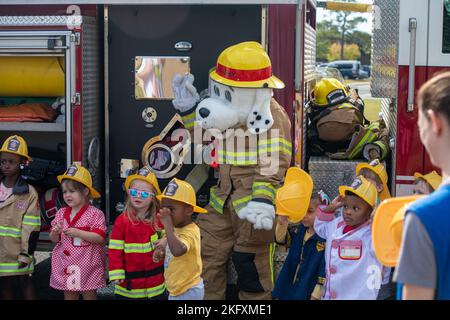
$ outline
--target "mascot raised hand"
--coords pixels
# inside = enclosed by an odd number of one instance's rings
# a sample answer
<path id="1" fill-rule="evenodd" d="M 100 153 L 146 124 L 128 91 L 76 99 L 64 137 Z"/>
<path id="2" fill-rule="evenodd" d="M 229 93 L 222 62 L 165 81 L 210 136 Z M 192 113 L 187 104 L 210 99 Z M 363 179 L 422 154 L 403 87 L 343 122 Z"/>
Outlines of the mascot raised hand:
<path id="1" fill-rule="evenodd" d="M 284 88 L 284 84 L 272 74 L 270 58 L 258 42 L 243 42 L 225 49 L 219 56 L 216 67 L 209 75 L 209 96 L 201 99 L 194 85 L 194 75 L 175 76 L 173 80 L 174 99 L 173 104 L 182 116 L 185 127 L 190 130 L 197 124 L 215 140 L 207 149 L 214 165 L 218 165 L 219 175 L 218 184 L 211 189 L 208 213 L 199 216 L 198 221 L 202 237 L 202 245 L 203 277 L 205 285 L 205 299 L 225 299 L 225 292 L 227 284 L 227 267 L 230 255 L 238 276 L 237 282 L 240 299 L 271 299 L 273 269 L 271 261 L 273 252 L 275 210 L 274 205 L 275 196 L 291 160 L 291 149 L 290 122 L 285 111 L 272 97 L 272 90 Z"/>

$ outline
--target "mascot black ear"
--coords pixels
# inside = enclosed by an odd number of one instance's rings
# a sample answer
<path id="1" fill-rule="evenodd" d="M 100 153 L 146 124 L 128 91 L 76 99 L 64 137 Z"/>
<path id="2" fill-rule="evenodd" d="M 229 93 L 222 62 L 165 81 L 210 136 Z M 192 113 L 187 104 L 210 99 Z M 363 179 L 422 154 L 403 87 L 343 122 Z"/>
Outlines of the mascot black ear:
<path id="1" fill-rule="evenodd" d="M 255 103 L 248 117 L 247 122 L 247 127 L 250 133 L 255 134 L 260 134 L 265 132 L 269 130 L 272 126 L 274 121 L 270 109 L 270 103 L 272 95 L 272 90 L 264 88 L 265 89 L 257 89 Z"/>

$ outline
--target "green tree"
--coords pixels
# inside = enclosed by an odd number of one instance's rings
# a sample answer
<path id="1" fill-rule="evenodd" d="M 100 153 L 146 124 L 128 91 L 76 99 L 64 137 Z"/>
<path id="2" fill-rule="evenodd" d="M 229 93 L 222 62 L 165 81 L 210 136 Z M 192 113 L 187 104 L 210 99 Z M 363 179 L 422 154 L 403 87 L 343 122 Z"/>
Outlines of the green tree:
<path id="1" fill-rule="evenodd" d="M 316 60 L 322 62 L 329 61 L 328 59 L 329 49 L 332 44 L 339 41 L 339 35 L 338 26 L 334 25 L 332 21 L 328 20 L 324 20 L 317 24 L 316 33 Z"/>
<path id="2" fill-rule="evenodd" d="M 359 48 L 358 45 L 354 44 L 346 44 L 344 50 L 344 54 L 347 60 L 357 60 L 361 57 L 361 53 Z M 328 58 L 329 61 L 338 60 L 340 57 L 340 53 L 342 52 L 340 43 L 333 43 L 329 49 Z"/>
<path id="3" fill-rule="evenodd" d="M 367 21 L 364 17 L 359 17 L 349 18 L 352 12 L 348 11 L 338 11 L 336 19 L 340 36 L 341 51 L 340 52 L 340 59 L 343 60 L 345 56 L 344 51 L 346 40 L 346 36 L 350 33 L 354 31 L 359 24 Z M 348 0 L 345 2 L 356 2 L 356 0 Z"/>

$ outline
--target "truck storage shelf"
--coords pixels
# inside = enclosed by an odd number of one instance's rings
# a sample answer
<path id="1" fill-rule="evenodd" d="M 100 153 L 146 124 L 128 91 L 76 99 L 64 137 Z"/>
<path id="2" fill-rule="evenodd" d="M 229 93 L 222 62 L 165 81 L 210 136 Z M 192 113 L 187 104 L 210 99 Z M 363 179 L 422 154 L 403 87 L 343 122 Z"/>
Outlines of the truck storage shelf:
<path id="1" fill-rule="evenodd" d="M 65 132 L 65 123 L 45 123 L 23 122 L 0 122 L 0 131 L 25 131 L 48 132 Z"/>

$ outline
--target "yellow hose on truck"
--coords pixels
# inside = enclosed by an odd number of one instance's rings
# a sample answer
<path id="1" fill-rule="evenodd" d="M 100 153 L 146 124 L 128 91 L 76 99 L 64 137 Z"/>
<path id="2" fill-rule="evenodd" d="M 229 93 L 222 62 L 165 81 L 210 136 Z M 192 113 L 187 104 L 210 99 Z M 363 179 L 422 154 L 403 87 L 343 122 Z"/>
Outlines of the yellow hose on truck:
<path id="1" fill-rule="evenodd" d="M 0 58 L 0 96 L 5 97 L 51 97 L 64 96 L 65 90 L 64 60 L 57 57 L 12 57 L 6 56 Z"/>

